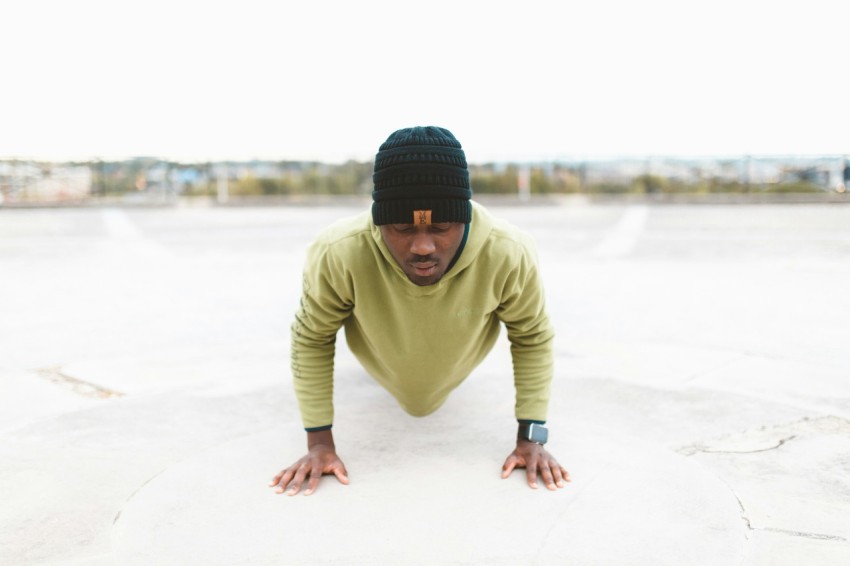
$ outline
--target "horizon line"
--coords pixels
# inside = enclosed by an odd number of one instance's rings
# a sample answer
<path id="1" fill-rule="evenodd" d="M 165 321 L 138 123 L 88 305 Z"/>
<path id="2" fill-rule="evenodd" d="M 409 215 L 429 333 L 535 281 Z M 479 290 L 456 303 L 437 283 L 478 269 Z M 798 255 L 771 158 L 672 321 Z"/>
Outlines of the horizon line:
<path id="1" fill-rule="evenodd" d="M 757 159 L 850 159 L 850 152 L 822 153 L 727 153 L 681 154 L 669 153 L 567 155 L 485 159 L 468 161 L 470 165 L 499 164 L 548 164 L 562 162 L 572 162 L 644 161 L 651 160 L 734 160 Z M 237 157 L 223 157 L 210 159 L 192 158 L 180 158 L 167 156 L 145 155 L 121 156 L 57 157 L 18 155 L 0 155 L 0 162 L 28 162 L 57 164 L 140 161 L 145 160 L 192 165 L 211 163 L 248 163 L 265 162 L 312 163 L 328 165 L 341 165 L 352 162 L 361 163 L 373 162 L 373 158 L 362 160 L 355 157 L 339 160 L 312 158 L 262 157 L 241 158 Z"/>

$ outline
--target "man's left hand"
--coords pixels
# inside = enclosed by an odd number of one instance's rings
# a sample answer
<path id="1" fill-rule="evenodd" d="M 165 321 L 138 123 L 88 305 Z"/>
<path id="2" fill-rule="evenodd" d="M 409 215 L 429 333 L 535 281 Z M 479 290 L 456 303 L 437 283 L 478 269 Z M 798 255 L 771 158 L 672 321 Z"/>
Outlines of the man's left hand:
<path id="1" fill-rule="evenodd" d="M 536 490 L 538 486 L 537 478 L 539 474 L 548 489 L 555 490 L 565 486 L 570 480 L 568 471 L 560 465 L 552 455 L 548 453 L 542 445 L 524 440 L 518 440 L 516 448 L 507 458 L 502 468 L 502 479 L 507 478 L 515 468 L 525 468 L 529 486 Z"/>

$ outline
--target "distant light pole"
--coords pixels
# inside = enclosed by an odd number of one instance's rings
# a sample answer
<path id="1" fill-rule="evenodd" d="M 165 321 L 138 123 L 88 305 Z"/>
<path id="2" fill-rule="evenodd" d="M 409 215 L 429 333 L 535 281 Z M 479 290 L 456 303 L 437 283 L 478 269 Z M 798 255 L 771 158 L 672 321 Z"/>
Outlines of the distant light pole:
<path id="1" fill-rule="evenodd" d="M 517 184 L 518 190 L 518 197 L 521 202 L 528 202 L 530 199 L 530 168 L 526 165 L 520 165 L 518 172 Z"/>
<path id="2" fill-rule="evenodd" d="M 838 158 L 833 159 L 833 162 L 829 172 L 829 184 L 831 188 L 837 192 L 845 192 L 846 190 L 845 178 L 846 174 L 846 157 L 842 155 Z"/>
<path id="3" fill-rule="evenodd" d="M 220 204 L 225 204 L 228 200 L 229 195 L 228 186 L 228 179 L 227 164 L 220 164 L 217 173 L 217 202 Z"/>

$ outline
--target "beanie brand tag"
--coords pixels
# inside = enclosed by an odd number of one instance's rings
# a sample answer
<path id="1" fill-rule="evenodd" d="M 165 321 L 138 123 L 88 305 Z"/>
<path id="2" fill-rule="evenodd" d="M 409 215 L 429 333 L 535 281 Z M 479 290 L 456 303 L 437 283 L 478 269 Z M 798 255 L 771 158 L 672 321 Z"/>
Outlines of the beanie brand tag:
<path id="1" fill-rule="evenodd" d="M 433 222 L 431 220 L 432 214 L 432 210 L 413 210 L 413 223 L 419 225 L 429 225 Z"/>

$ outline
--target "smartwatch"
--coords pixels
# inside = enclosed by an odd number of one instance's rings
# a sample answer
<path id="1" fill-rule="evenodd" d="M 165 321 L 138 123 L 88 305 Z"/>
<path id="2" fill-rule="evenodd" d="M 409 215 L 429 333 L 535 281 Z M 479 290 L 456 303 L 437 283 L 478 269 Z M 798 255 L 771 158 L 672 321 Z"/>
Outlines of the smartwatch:
<path id="1" fill-rule="evenodd" d="M 544 425 L 537 423 L 519 423 L 518 438 L 524 440 L 530 441 L 543 446 L 548 440 L 548 430 Z"/>

